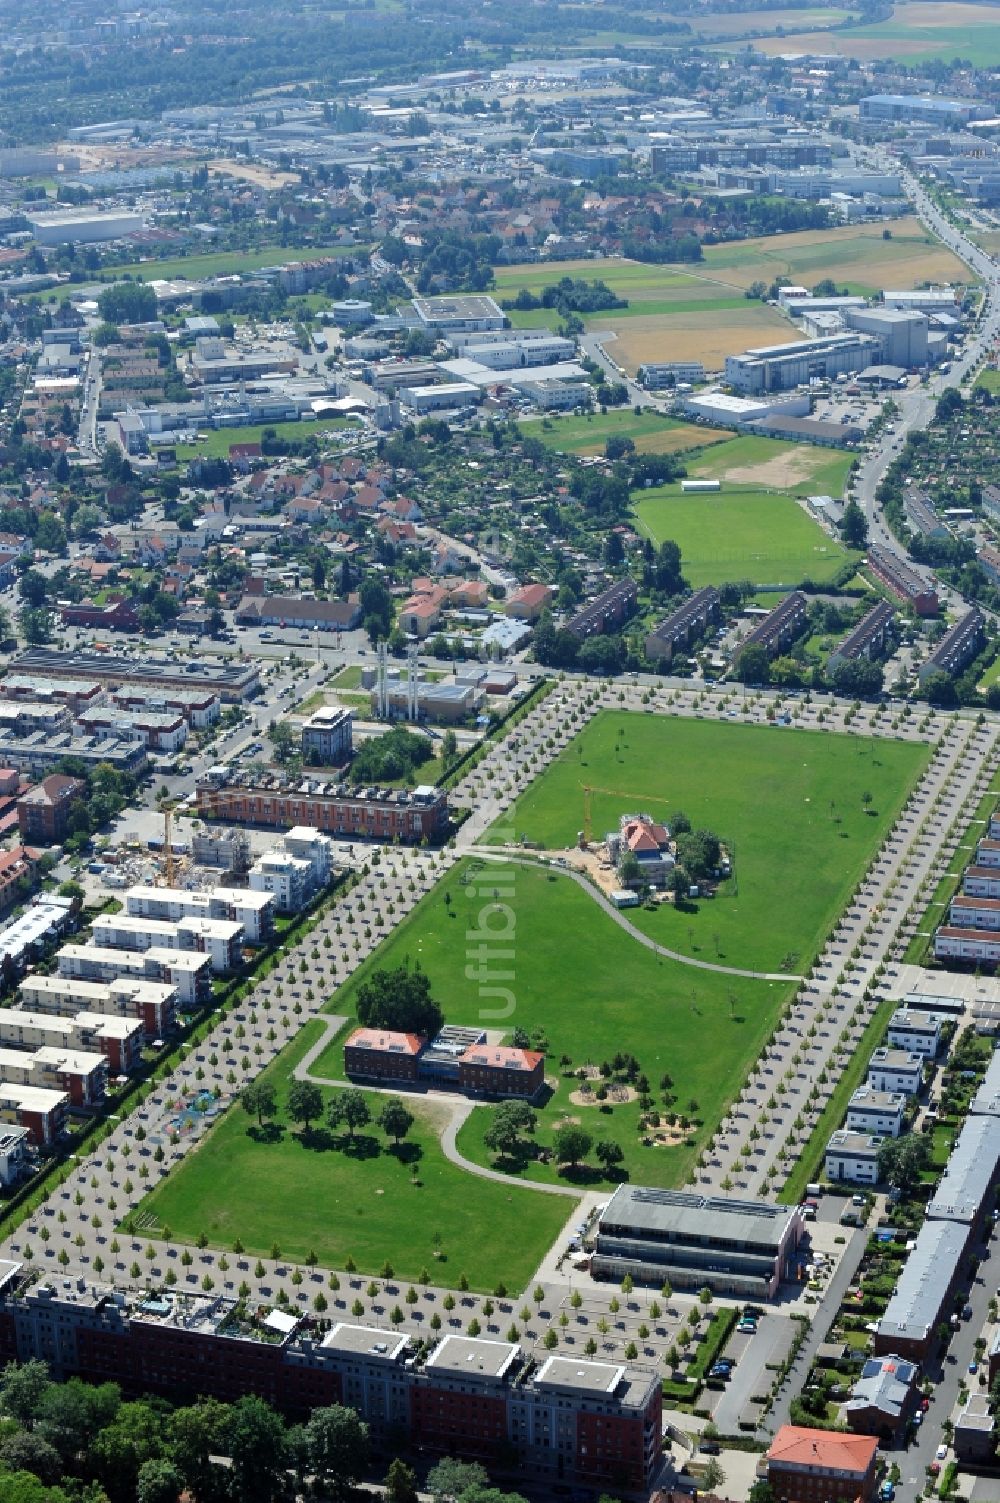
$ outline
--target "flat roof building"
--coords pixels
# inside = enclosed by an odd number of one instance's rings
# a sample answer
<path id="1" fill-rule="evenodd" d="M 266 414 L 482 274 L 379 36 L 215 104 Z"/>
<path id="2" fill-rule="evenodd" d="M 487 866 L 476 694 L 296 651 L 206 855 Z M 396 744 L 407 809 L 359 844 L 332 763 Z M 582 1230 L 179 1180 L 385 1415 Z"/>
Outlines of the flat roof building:
<path id="1" fill-rule="evenodd" d="M 951 1294 L 961 1272 L 968 1240 L 968 1227 L 950 1220 L 927 1220 L 922 1225 L 876 1331 L 873 1347 L 877 1355 L 899 1354 L 920 1361 L 928 1354 L 934 1344 L 936 1328 L 951 1299 Z"/>
<path id="2" fill-rule="evenodd" d="M 765 1202 L 706 1196 L 697 1193 L 620 1185 L 600 1217 L 591 1269 L 592 1277 L 619 1282 L 627 1274 L 637 1283 L 660 1286 L 666 1278 L 677 1288 L 711 1287 L 718 1294 L 774 1298 L 782 1281 L 792 1276 L 795 1251 L 804 1228 L 798 1207 L 776 1206 Z"/>
<path id="3" fill-rule="evenodd" d="M 925 1215 L 928 1221 L 943 1220 L 962 1224 L 969 1230 L 981 1224 L 993 1186 L 1000 1157 L 1000 1119 L 990 1114 L 969 1115 L 952 1149 L 943 1174 L 927 1206 Z"/>

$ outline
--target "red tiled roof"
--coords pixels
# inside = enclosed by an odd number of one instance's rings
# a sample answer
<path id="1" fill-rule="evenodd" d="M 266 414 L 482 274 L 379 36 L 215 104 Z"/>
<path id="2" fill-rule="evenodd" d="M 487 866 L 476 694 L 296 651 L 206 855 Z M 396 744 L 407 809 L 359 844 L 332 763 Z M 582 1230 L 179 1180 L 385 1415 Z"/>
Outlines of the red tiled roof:
<path id="1" fill-rule="evenodd" d="M 865 1474 L 872 1462 L 878 1447 L 877 1437 L 836 1433 L 791 1425 L 782 1425 L 778 1431 L 767 1454 L 767 1459 L 802 1468 L 820 1467 L 828 1471 L 845 1471 L 854 1474 Z"/>
<path id="2" fill-rule="evenodd" d="M 419 1036 L 403 1032 L 362 1027 L 357 1029 L 346 1041 L 345 1048 L 361 1048 L 386 1053 L 405 1053 L 416 1056 L 424 1046 L 425 1040 Z"/>

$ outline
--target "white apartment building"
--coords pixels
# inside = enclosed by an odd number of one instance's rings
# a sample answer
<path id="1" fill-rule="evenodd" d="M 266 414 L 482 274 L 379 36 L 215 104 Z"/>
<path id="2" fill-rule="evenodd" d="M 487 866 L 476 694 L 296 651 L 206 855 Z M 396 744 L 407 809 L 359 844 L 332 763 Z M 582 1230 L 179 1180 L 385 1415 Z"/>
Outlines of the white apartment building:
<path id="1" fill-rule="evenodd" d="M 878 1179 L 878 1149 L 882 1139 L 871 1135 L 840 1129 L 832 1134 L 827 1146 L 825 1158 L 825 1173 L 829 1180 L 863 1184 L 876 1184 Z"/>
<path id="2" fill-rule="evenodd" d="M 897 1009 L 889 1023 L 887 1035 L 888 1043 L 893 1047 L 928 1058 L 934 1058 L 939 1050 L 941 1038 L 941 1023 L 931 1014 L 904 1007 Z"/>
<path id="3" fill-rule="evenodd" d="M 27 1169 L 29 1160 L 29 1131 L 27 1127 L 7 1125 L 0 1130 L 0 1185 L 7 1188 L 14 1184 Z"/>
<path id="4" fill-rule="evenodd" d="M 280 843 L 257 859 L 249 873 L 250 888 L 257 892 L 271 894 L 279 911 L 289 913 L 299 912 L 314 894 L 330 882 L 333 870 L 333 843 L 330 838 L 307 826 L 297 826 L 287 831 Z"/>
<path id="5" fill-rule="evenodd" d="M 910 1096 L 918 1094 L 923 1082 L 924 1057 L 901 1049 L 881 1047 L 872 1052 L 867 1079 L 869 1084 L 874 1090 L 884 1093 L 900 1093 Z"/>
<path id="6" fill-rule="evenodd" d="M 108 984 L 116 982 L 123 977 L 163 983 L 173 988 L 178 1002 L 184 1007 L 192 1007 L 208 1000 L 211 994 L 211 962 L 207 955 L 189 951 L 172 950 L 158 945 L 143 952 L 81 944 L 67 944 L 58 952 L 57 963 L 60 976 Z"/>
<path id="7" fill-rule="evenodd" d="M 877 1136 L 898 1137 L 902 1130 L 906 1099 L 904 1095 L 877 1090 L 868 1085 L 862 1085 L 856 1089 L 849 1101 L 846 1117 L 846 1127 L 852 1132 Z"/>
<path id="8" fill-rule="evenodd" d="M 57 1017 L 98 1016 L 125 1023 L 138 1022 L 147 1038 L 163 1037 L 173 1026 L 176 1020 L 177 991 L 172 985 L 128 976 L 118 977 L 107 983 L 86 980 L 61 972 L 55 975 L 27 975 L 21 983 L 19 1000 L 28 1011 Z"/>
<path id="9" fill-rule="evenodd" d="M 248 889 L 215 887 L 201 891 L 169 887 L 155 887 L 138 885 L 130 888 L 124 894 L 125 911 L 128 916 L 175 922 L 188 917 L 199 917 L 229 921 L 242 925 L 246 942 L 252 945 L 260 945 L 268 939 L 273 931 L 274 899 L 269 893 Z"/>
<path id="10" fill-rule="evenodd" d="M 186 951 L 195 951 L 208 955 L 215 974 L 223 974 L 237 968 L 241 962 L 244 934 L 242 925 L 233 921 L 194 916 L 181 918 L 173 922 L 118 913 L 98 915 L 92 926 L 92 942 L 96 947 L 130 950 L 143 952 L 157 946 Z"/>

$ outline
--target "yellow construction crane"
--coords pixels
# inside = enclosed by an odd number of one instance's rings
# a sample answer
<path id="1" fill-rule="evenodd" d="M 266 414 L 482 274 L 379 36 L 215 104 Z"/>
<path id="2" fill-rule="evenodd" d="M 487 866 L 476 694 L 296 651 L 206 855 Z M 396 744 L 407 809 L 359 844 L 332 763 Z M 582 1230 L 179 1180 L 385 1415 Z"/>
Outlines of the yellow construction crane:
<path id="1" fill-rule="evenodd" d="M 171 833 L 173 804 L 165 801 L 163 805 L 164 823 L 164 849 L 166 885 L 172 888 L 175 884 L 175 867 Z"/>
<path id="2" fill-rule="evenodd" d="M 655 802 L 668 803 L 672 800 L 662 796 L 638 795 L 631 791 L 612 790 L 590 785 L 583 785 L 583 847 L 589 846 L 592 838 L 592 795 L 596 793 L 607 796 L 627 799 L 636 805 Z"/>

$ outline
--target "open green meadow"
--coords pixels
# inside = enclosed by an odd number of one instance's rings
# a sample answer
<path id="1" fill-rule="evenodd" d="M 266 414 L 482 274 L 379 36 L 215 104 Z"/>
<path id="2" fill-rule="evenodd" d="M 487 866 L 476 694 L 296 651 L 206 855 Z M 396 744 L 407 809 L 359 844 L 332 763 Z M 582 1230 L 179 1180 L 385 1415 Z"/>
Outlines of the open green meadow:
<path id="1" fill-rule="evenodd" d="M 619 1141 L 633 1181 L 676 1186 L 684 1182 L 697 1150 L 716 1125 L 763 1044 L 790 992 L 789 985 L 710 973 L 656 957 L 595 906 L 592 897 L 567 876 L 535 867 L 471 861 L 462 862 L 421 904 L 410 919 L 380 947 L 374 962 L 395 967 L 408 957 L 425 970 L 448 1021 L 502 1029 L 543 1030 L 554 1094 L 541 1115 L 538 1143 L 545 1145 L 566 1113 L 574 1116 L 597 1138 Z M 623 1048 L 634 1054 L 654 1087 L 666 1071 L 675 1079 L 679 1113 L 689 1111 L 692 1123 L 669 1144 L 643 1145 L 638 1130 L 636 1101 L 584 1105 L 569 1098 L 578 1083 L 567 1076 L 573 1069 L 610 1059 Z M 470 939 L 495 890 L 513 915 L 513 1012 L 508 1012 L 467 978 Z M 481 1139 L 492 1109 L 477 1109 L 459 1137 L 459 1149 L 476 1163 L 493 1163 Z M 344 1030 L 312 1068 L 318 1076 L 341 1079 Z M 554 1181 L 558 1166 L 531 1161 L 503 1167 Z M 354 1014 L 356 982 L 342 988 L 329 1006 L 336 1012 Z M 611 1183 L 593 1163 L 570 1179 L 571 1184 Z M 533 1196 L 523 1210 L 533 1212 Z"/>
<path id="2" fill-rule="evenodd" d="M 715 896 L 678 910 L 671 904 L 630 911 L 630 920 L 667 947 L 709 962 L 763 971 L 804 971 L 819 951 L 830 928 L 929 757 L 929 746 L 872 737 L 609 712 L 594 719 L 520 798 L 505 820 L 486 834 L 484 842 L 523 837 L 548 849 L 571 848 L 584 821 L 583 788 L 591 785 L 594 839 L 615 828 L 621 815 L 640 808 L 664 819 L 682 809 L 695 826 L 713 829 L 731 850 L 735 876 Z"/>
<path id="3" fill-rule="evenodd" d="M 674 453 L 702 447 L 730 439 L 728 432 L 672 419 L 650 411 L 636 413 L 630 407 L 576 416 L 568 416 L 521 424 L 525 436 L 538 437 L 548 447 L 560 452 L 582 455 L 603 454 L 607 439 L 614 436 L 630 437 L 638 453 Z"/>
<path id="4" fill-rule="evenodd" d="M 377 1273 L 388 1259 L 398 1277 L 416 1281 L 426 1267 L 434 1282 L 456 1284 L 464 1271 L 474 1289 L 493 1289 L 502 1278 L 512 1289 L 526 1284 L 573 1208 L 570 1199 L 521 1191 L 471 1175 L 445 1159 L 438 1140 L 445 1115 L 428 1100 L 407 1098 L 418 1119 L 399 1156 L 389 1152 L 385 1135 L 374 1126 L 363 1131 L 353 1152 L 334 1145 L 322 1126 L 304 1140 L 282 1111 L 293 1067 L 316 1038 L 320 1024 L 312 1021 L 265 1073 L 276 1088 L 281 1109 L 272 1127 L 261 1134 L 238 1105 L 234 1105 L 203 1141 L 143 1203 L 138 1214 L 155 1218 L 160 1234 L 193 1243 L 204 1233 L 212 1244 L 228 1248 L 238 1237 L 249 1254 L 268 1256 L 275 1243 L 285 1257 L 303 1263 L 312 1251 L 325 1266 L 343 1267 L 350 1257 L 365 1273 Z M 372 1114 L 378 1114 L 384 1098 L 368 1094 Z"/>
<path id="5" fill-rule="evenodd" d="M 640 530 L 658 543 L 668 539 L 677 543 L 681 551 L 683 575 L 693 587 L 747 579 L 760 586 L 796 586 L 807 578 L 823 583 L 834 578 L 851 555 L 841 544 L 830 537 L 790 496 L 745 487 L 719 494 L 683 494 L 677 483 L 640 492 L 634 508 Z"/>
<path id="6" fill-rule="evenodd" d="M 724 484 L 749 485 L 786 491 L 800 496 L 820 494 L 842 495 L 855 456 L 850 452 L 755 435 L 741 435 L 692 459 L 688 466 L 692 477 L 721 480 Z"/>
<path id="7" fill-rule="evenodd" d="M 201 278 L 230 275 L 288 263 L 308 261 L 324 257 L 350 256 L 363 251 L 363 247 L 325 246 L 291 247 L 274 245 L 251 250 L 207 252 L 161 260 L 148 260 L 107 269 L 117 278 L 128 276 L 143 281 Z"/>
<path id="8" fill-rule="evenodd" d="M 311 435 L 321 441 L 354 425 L 343 419 L 321 419 L 316 421 L 291 421 L 207 430 L 204 438 L 193 444 L 177 444 L 177 460 L 186 461 L 197 456 L 202 457 L 227 459 L 231 444 L 259 443 L 265 429 L 273 430 L 278 437 L 293 440 L 303 441 Z"/>

